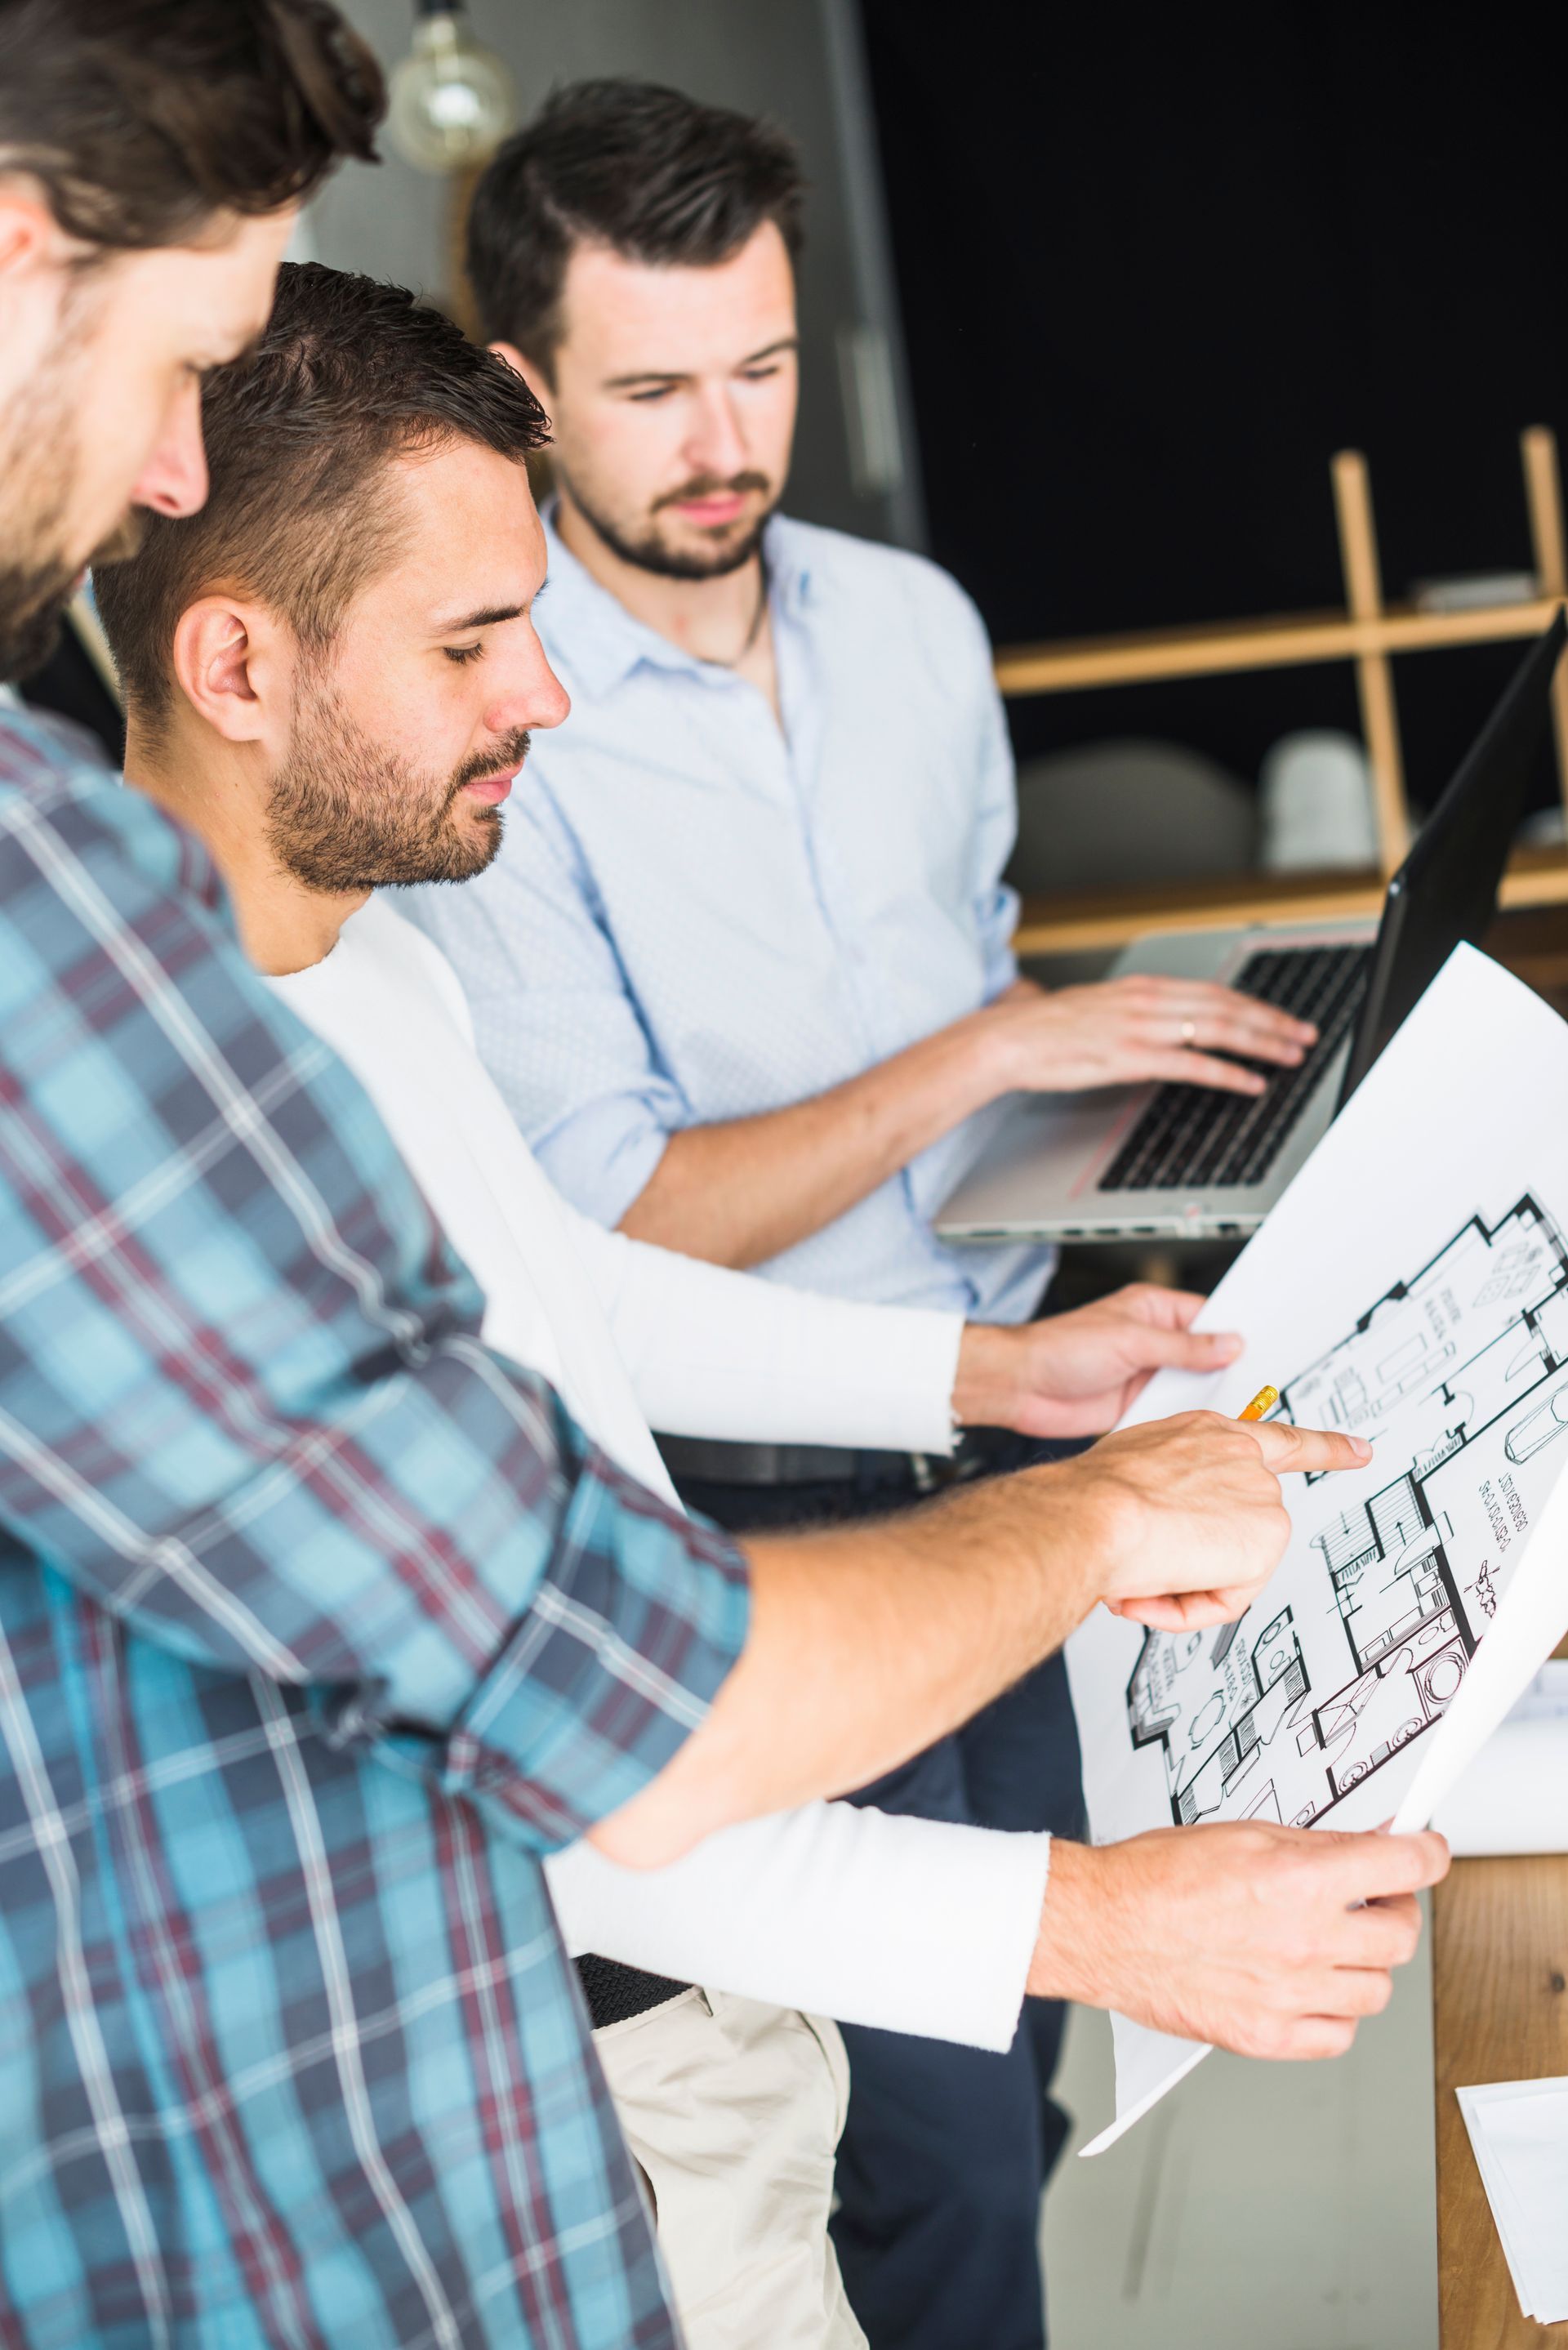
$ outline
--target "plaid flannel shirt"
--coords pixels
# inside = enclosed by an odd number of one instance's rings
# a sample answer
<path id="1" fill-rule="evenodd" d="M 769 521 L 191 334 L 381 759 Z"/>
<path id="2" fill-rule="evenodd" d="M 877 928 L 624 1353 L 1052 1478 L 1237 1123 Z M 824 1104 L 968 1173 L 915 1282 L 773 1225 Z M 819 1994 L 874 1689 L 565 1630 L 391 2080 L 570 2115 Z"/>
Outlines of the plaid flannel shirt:
<path id="1" fill-rule="evenodd" d="M 481 1306 L 354 1079 L 252 976 L 202 852 L 137 795 L 81 766 L 47 723 L 0 708 L 0 2345 L 38 2350 L 379 2350 L 519 2345 L 573 2350 L 674 2344 L 652 2242 L 545 1893 L 540 1861 L 643 1785 L 698 1722 L 744 1639 L 746 1579 L 724 1538 L 663 1508 L 590 1447 L 547 1388 L 478 1344 Z"/>

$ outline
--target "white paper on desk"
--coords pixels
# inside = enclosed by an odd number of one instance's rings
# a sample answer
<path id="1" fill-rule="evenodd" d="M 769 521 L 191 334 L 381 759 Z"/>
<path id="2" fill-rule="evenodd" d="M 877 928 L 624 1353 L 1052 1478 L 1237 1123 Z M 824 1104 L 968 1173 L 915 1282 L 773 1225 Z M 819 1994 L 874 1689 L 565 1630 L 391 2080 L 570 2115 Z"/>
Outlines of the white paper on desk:
<path id="1" fill-rule="evenodd" d="M 1457 2093 L 1523 2314 L 1548 2324 L 1568 2317 L 1568 2081 L 1559 2078 L 1459 2088 Z"/>
<path id="2" fill-rule="evenodd" d="M 1199 1326 L 1241 1332 L 1247 1353 L 1223 1375 L 1160 1374 L 1127 1418 L 1141 1422 L 1199 1405 L 1233 1413 L 1266 1381 L 1282 1389 L 1279 1416 L 1366 1436 L 1375 1460 L 1364 1470 L 1287 1483 L 1293 1537 L 1267 1589 L 1237 1626 L 1183 1635 L 1153 1633 L 1097 1609 L 1066 1648 L 1094 1840 L 1108 1842 L 1164 1824 L 1254 1817 L 1349 1828 L 1423 1825 L 1568 1628 L 1568 1028 L 1537 996 L 1471 949 L 1459 949 L 1199 1315 Z M 1205 2053 L 1116 2017 L 1117 2121 L 1085 2152 L 1107 2146 Z"/>

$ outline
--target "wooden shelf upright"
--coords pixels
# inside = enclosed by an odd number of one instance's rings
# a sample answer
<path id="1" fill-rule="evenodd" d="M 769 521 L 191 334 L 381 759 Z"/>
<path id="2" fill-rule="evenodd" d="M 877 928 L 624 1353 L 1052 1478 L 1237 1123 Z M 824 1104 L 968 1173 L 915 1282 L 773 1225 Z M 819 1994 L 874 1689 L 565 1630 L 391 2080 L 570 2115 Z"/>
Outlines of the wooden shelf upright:
<path id="1" fill-rule="evenodd" d="M 1322 919 L 1376 910 L 1385 880 L 1397 868 L 1408 846 L 1409 824 L 1391 659 L 1396 654 L 1530 638 L 1543 630 L 1568 588 L 1561 488 L 1555 435 L 1539 425 L 1521 434 L 1521 455 L 1538 593 L 1529 600 L 1448 610 L 1385 604 L 1366 463 L 1359 451 L 1340 451 L 1330 463 L 1346 602 L 1345 609 L 1002 649 L 995 660 L 1003 696 L 1014 697 L 1345 660 L 1355 663 L 1363 728 L 1372 775 L 1378 865 L 1368 871 L 1236 875 L 1159 888 L 1025 900 L 1014 944 L 1025 955 L 1116 948 L 1149 929 L 1213 927 L 1262 920 Z M 1554 850 L 1516 853 L 1501 889 L 1505 909 L 1568 903 L 1568 854 Z M 1552 692 L 1553 730 L 1563 807 L 1568 817 L 1568 663 L 1560 664 Z"/>

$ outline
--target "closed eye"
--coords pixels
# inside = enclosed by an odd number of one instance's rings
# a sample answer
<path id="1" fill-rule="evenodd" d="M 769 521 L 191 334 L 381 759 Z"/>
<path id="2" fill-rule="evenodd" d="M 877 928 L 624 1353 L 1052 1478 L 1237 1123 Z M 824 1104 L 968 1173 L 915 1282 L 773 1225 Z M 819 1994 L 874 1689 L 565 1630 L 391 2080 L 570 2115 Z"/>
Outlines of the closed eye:
<path id="1" fill-rule="evenodd" d="M 482 657 L 484 648 L 482 642 L 468 646 L 441 648 L 448 660 L 459 665 L 465 665 Z"/>

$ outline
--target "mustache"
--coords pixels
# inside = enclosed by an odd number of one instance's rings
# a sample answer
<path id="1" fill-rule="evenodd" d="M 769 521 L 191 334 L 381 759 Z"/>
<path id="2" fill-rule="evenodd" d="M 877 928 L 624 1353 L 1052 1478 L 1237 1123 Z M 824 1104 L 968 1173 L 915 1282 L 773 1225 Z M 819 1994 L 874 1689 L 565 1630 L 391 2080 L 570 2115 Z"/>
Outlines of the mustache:
<path id="1" fill-rule="evenodd" d="M 449 788 L 447 802 L 449 806 L 465 785 L 497 775 L 509 769 L 519 768 L 525 763 L 531 747 L 531 734 L 528 729 L 517 729 L 504 738 L 488 753 L 476 754 L 457 771 Z"/>
<path id="2" fill-rule="evenodd" d="M 761 472 L 751 470 L 739 473 L 728 478 L 705 473 L 695 476 L 680 486 L 661 495 L 653 502 L 650 512 L 656 513 L 670 505 L 723 494 L 766 493 L 771 489 L 770 478 Z"/>

